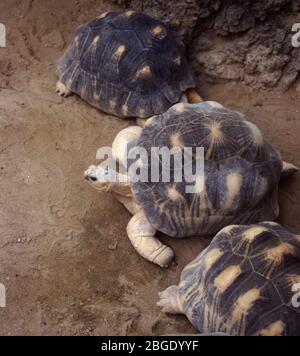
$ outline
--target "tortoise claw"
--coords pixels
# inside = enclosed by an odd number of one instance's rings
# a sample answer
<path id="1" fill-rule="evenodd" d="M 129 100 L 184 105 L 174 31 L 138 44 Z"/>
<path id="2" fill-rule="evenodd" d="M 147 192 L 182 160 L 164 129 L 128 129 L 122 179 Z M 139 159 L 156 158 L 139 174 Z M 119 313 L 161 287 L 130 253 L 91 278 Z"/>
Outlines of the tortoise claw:
<path id="1" fill-rule="evenodd" d="M 56 93 L 62 97 L 68 97 L 72 93 L 62 82 L 58 81 L 56 85 Z"/>

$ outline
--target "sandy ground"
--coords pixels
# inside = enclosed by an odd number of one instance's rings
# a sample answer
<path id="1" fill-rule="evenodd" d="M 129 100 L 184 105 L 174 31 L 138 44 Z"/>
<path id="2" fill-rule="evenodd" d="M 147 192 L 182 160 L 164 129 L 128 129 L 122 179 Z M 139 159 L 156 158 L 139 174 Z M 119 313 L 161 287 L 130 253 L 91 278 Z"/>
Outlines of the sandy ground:
<path id="1" fill-rule="evenodd" d="M 55 94 L 55 64 L 70 39 L 76 26 L 114 7 L 102 1 L 83 0 L 62 2 L 57 0 L 0 0 L 0 21 L 6 25 L 8 33 L 8 47 L 0 50 L 0 281 L 7 287 L 7 308 L 0 310 L 0 335 L 150 335 L 194 331 L 184 317 L 169 317 L 161 314 L 157 306 L 157 292 L 176 282 L 183 267 L 205 247 L 209 240 L 200 237 L 179 241 L 165 237 L 161 238 L 175 249 L 178 263 L 168 270 L 163 270 L 145 261 L 135 253 L 128 240 L 125 229 L 130 216 L 112 196 L 96 194 L 83 180 L 83 172 L 95 159 L 96 150 L 103 145 L 110 145 L 117 132 L 131 123 L 105 115 L 90 107 L 77 97 L 62 99 Z M 232 84 L 213 86 L 200 83 L 199 89 L 205 98 L 217 100 L 230 107 L 244 112 L 258 125 L 273 144 L 281 151 L 284 158 L 300 166 L 300 111 L 299 94 L 296 87 L 285 94 L 254 92 Z M 280 221 L 294 232 L 300 232 L 300 174 L 280 186 L 280 197 L 282 211 Z M 117 249 L 112 248 L 117 242 Z"/>

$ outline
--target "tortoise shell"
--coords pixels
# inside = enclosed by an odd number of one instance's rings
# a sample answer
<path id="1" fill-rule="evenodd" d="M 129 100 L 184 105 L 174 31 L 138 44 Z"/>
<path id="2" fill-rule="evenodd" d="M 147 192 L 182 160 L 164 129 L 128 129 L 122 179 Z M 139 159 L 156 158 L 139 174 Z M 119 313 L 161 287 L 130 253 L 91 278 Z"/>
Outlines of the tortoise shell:
<path id="1" fill-rule="evenodd" d="M 189 70 L 184 46 L 166 25 L 144 14 L 131 11 L 123 13 L 109 12 L 78 28 L 74 39 L 64 55 L 59 62 L 57 72 L 60 81 L 68 87 L 71 91 L 80 96 L 92 105 L 105 112 L 122 117 L 139 117 L 144 118 L 162 113 L 179 100 L 183 92 L 190 88 L 194 87 L 194 80 Z"/>
<path id="2" fill-rule="evenodd" d="M 142 147 L 151 158 L 152 147 L 161 148 L 166 147 L 170 149 L 203 147 L 205 164 L 204 169 L 204 175 L 194 177 L 195 185 L 203 184 L 204 188 L 201 192 L 187 193 L 188 179 L 178 182 L 174 178 L 175 164 L 171 159 L 170 172 L 170 181 L 166 183 L 162 181 L 154 182 L 132 181 L 132 190 L 135 198 L 143 208 L 150 223 L 159 231 L 173 237 L 182 237 L 214 234 L 224 227 L 233 224 L 248 224 L 274 220 L 279 216 L 278 195 L 278 189 L 283 163 L 278 153 L 264 138 L 260 130 L 242 114 L 228 109 L 215 102 L 205 102 L 200 104 L 189 104 L 181 103 L 174 106 L 165 113 L 148 120 L 137 143 L 137 147 Z M 143 167 L 148 167 L 150 178 L 151 162 L 140 162 Z M 192 161 L 194 172 L 196 167 L 196 161 Z"/>
<path id="3" fill-rule="evenodd" d="M 178 295 L 184 312 L 196 328 L 202 332 L 223 332 L 230 335 L 263 336 L 300 336 L 300 309 L 293 302 L 297 292 L 292 287 L 300 282 L 300 237 L 293 235 L 276 223 L 262 223 L 257 225 L 247 226 L 231 226 L 226 228 L 217 235 L 210 246 L 185 268 L 181 276 L 181 281 L 178 287 Z"/>

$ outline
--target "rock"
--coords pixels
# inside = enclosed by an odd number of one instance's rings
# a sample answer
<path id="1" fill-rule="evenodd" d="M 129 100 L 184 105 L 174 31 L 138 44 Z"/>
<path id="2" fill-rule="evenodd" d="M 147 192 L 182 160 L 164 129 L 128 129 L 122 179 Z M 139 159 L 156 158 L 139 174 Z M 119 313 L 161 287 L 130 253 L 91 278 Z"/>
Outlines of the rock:
<path id="1" fill-rule="evenodd" d="M 257 88 L 270 88 L 277 87 L 281 90 L 287 90 L 297 80 L 300 69 L 300 49 L 294 49 L 291 45 L 291 25 L 296 22 L 300 14 L 300 0 L 230 0 L 221 2 L 220 0 L 180 0 L 175 2 L 168 0 L 111 0 L 125 7 L 144 12 L 168 23 L 182 40 L 188 45 L 192 41 L 190 52 L 196 72 L 202 71 L 205 75 L 203 79 L 209 82 L 221 80 L 240 81 Z"/>
<path id="2" fill-rule="evenodd" d="M 114 241 L 110 244 L 109 243 L 108 249 L 109 247 L 109 250 L 113 251 L 117 250 L 119 242 L 116 240 Z"/>
<path id="3" fill-rule="evenodd" d="M 111 0 L 114 2 L 137 11 L 141 11 L 151 16 L 161 20 L 170 25 L 176 32 L 179 37 L 186 43 L 188 43 L 192 40 L 192 36 L 199 19 L 207 17 L 211 14 L 210 5 L 210 1 L 204 0 L 180 0 L 176 1 L 154 0 Z M 221 1 L 216 1 L 217 3 Z"/>

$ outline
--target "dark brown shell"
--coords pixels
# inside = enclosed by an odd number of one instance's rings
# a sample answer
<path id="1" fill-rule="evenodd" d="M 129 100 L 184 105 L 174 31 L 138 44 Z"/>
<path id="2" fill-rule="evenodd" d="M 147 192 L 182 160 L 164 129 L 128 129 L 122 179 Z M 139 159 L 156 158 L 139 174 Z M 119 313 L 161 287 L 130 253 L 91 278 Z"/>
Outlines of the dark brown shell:
<path id="1" fill-rule="evenodd" d="M 230 226 L 226 228 L 217 235 L 210 246 L 183 270 L 178 291 L 182 304 L 183 310 L 195 327 L 201 332 L 223 332 L 230 335 L 293 336 L 300 336 L 300 308 L 293 304 L 293 298 L 297 295 L 292 286 L 300 283 L 300 237 L 292 234 L 278 224 L 267 222 L 256 225 L 248 226 Z"/>
<path id="2" fill-rule="evenodd" d="M 278 217 L 279 212 L 278 199 L 278 186 L 282 170 L 282 162 L 278 153 L 264 138 L 260 130 L 242 114 L 228 109 L 216 103 L 206 102 L 199 104 L 178 104 L 171 108 L 165 113 L 150 120 L 143 130 L 137 145 L 145 149 L 151 158 L 151 149 L 167 147 L 171 149 L 177 146 L 188 148 L 204 147 L 205 161 L 204 190 L 199 193 L 187 193 L 186 188 L 189 184 L 185 181 L 178 183 L 172 179 L 174 168 L 171 164 L 171 182 L 132 182 L 132 188 L 135 198 L 142 206 L 148 219 L 156 229 L 170 236 L 180 237 L 215 234 L 222 228 L 232 224 L 248 224 L 274 220 Z M 144 167 L 149 167 L 149 177 L 151 173 L 149 162 L 143 162 Z"/>
<path id="3" fill-rule="evenodd" d="M 185 53 L 185 48 L 168 27 L 161 22 L 141 13 L 129 11 L 124 13 L 108 13 L 85 25 L 79 27 L 75 38 L 58 64 L 58 77 L 71 91 L 79 95 L 92 105 L 106 112 L 122 117 L 148 117 L 165 112 L 168 108 L 178 101 L 185 90 L 194 86 L 194 81 L 189 69 Z"/>

